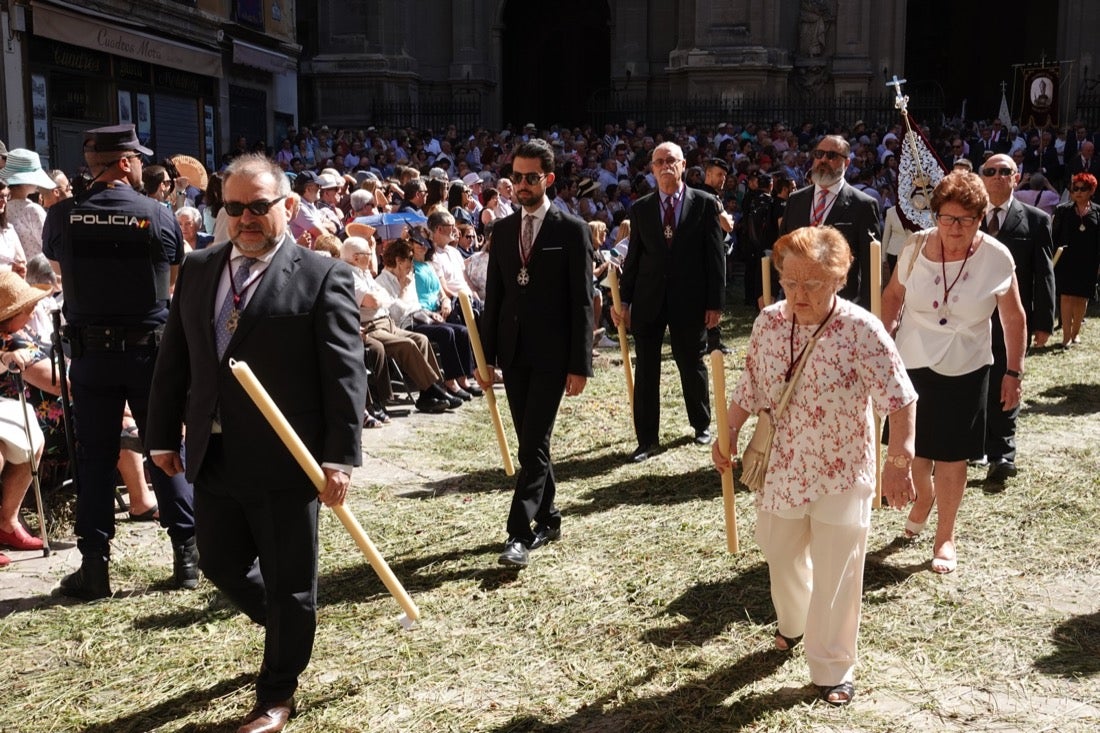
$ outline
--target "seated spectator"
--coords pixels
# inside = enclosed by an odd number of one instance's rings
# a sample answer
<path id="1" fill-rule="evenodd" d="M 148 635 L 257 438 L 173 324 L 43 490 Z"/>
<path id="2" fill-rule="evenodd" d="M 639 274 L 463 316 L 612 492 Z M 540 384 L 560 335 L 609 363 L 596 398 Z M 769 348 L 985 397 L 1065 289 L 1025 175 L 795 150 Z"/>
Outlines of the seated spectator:
<path id="1" fill-rule="evenodd" d="M 475 316 L 481 312 L 482 303 L 475 296 L 464 276 L 463 257 L 453 243 L 457 230 L 456 221 L 450 214 L 439 212 L 429 215 L 428 224 L 432 247 L 425 255 L 438 282 L 439 296 L 445 303 L 447 312 L 442 315 L 449 322 L 464 323 L 464 317 L 457 300 L 459 294 L 463 292 L 470 296 Z M 431 278 L 421 272 L 419 265 L 416 269 L 417 287 L 423 307 L 428 310 L 437 310 L 431 305 L 437 297 Z M 472 229 L 472 222 L 462 223 Z"/>
<path id="2" fill-rule="evenodd" d="M 455 222 L 467 223 L 473 225 L 475 221 L 469 209 L 470 199 L 473 194 L 471 188 L 461 181 L 455 181 L 450 184 L 448 192 L 447 208 Z"/>
<path id="3" fill-rule="evenodd" d="M 391 316 L 398 327 L 426 335 L 437 349 L 447 391 L 465 401 L 483 393 L 473 379 L 473 359 L 468 332 L 465 326 L 446 322 L 442 312 L 422 307 L 414 273 L 414 263 L 421 266 L 422 273 L 435 279 L 434 271 L 423 259 L 430 246 L 426 239 L 417 238 L 410 240 L 395 240 L 388 245 L 383 255 L 384 270 L 376 279 L 394 299 L 390 307 Z"/>
<path id="4" fill-rule="evenodd" d="M 213 241 L 213 235 L 207 234 L 201 231 L 202 216 L 196 207 L 185 206 L 176 211 L 176 218 L 182 232 L 185 246 L 185 252 L 190 252 L 197 249 L 203 249 Z"/>
<path id="5" fill-rule="evenodd" d="M 390 314 L 394 299 L 388 291 L 377 283 L 370 270 L 375 254 L 371 239 L 350 235 L 341 246 L 341 258 L 352 266 L 355 280 L 355 296 L 360 309 L 361 326 L 364 339 L 373 339 L 382 344 L 385 356 L 395 361 L 410 383 L 420 394 L 415 404 L 420 412 L 436 413 L 462 405 L 462 399 L 451 395 L 439 384 L 442 374 L 429 339 L 422 334 L 398 328 Z M 372 368 L 370 383 L 371 390 L 378 403 L 384 405 L 393 398 L 387 368 L 378 373 Z M 375 419 L 385 419 L 384 407 L 372 412 Z"/>
<path id="6" fill-rule="evenodd" d="M 481 248 L 464 261 L 464 270 L 467 281 L 479 300 L 484 301 L 487 276 L 487 269 L 489 253 L 491 246 L 492 232 L 496 222 L 491 222 L 486 226 L 483 240 L 481 244 Z"/>

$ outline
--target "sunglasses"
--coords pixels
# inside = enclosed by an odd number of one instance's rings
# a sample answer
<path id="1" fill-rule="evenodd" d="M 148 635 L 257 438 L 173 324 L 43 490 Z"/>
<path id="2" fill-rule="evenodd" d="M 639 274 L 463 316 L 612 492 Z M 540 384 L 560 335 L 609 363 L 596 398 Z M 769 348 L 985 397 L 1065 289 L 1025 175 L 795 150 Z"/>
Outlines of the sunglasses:
<path id="1" fill-rule="evenodd" d="M 263 216 L 267 215 L 272 206 L 286 198 L 286 196 L 281 196 L 271 201 L 259 200 L 246 203 L 234 202 L 227 201 L 223 203 L 223 207 L 229 216 L 238 217 L 242 216 L 246 209 L 256 216 Z"/>
<path id="2" fill-rule="evenodd" d="M 1088 192 L 1092 190 L 1090 187 L 1081 185 L 1074 185 L 1071 189 L 1072 192 Z"/>
<path id="3" fill-rule="evenodd" d="M 525 182 L 529 185 L 534 185 L 536 184 L 545 178 L 545 174 L 533 172 L 529 172 L 525 174 L 513 171 L 508 178 L 515 184 L 520 184 L 521 182 Z"/>
<path id="4" fill-rule="evenodd" d="M 1001 167 L 997 168 L 991 167 L 986 167 L 981 170 L 982 175 L 986 177 L 1000 176 L 1007 177 L 1015 175 L 1016 171 L 1006 167 Z"/>
<path id="5" fill-rule="evenodd" d="M 819 160 L 823 158 L 828 158 L 829 161 L 833 161 L 847 157 L 835 151 L 815 150 L 811 152 L 813 158 Z"/>

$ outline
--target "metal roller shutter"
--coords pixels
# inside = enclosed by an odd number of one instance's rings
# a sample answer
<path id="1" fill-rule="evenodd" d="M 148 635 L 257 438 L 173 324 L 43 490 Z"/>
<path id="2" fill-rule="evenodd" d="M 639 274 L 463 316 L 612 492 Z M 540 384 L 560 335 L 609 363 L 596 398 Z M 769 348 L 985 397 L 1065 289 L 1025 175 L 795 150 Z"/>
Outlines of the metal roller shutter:
<path id="1" fill-rule="evenodd" d="M 195 98 L 159 93 L 154 98 L 154 126 L 155 138 L 152 145 L 157 161 L 179 154 L 185 154 L 202 161 L 201 141 L 203 137 L 199 106 Z"/>

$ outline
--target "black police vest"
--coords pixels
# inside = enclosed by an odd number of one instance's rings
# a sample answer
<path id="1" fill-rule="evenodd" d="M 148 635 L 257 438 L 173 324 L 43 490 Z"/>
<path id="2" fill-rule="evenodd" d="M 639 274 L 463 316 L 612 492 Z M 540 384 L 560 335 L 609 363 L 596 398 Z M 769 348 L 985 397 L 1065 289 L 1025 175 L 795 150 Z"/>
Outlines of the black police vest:
<path id="1" fill-rule="evenodd" d="M 84 200 L 67 213 L 71 264 L 64 274 L 66 311 L 74 325 L 135 325 L 161 310 L 169 297 L 170 266 L 157 235 L 157 228 L 148 213 L 96 207 Z"/>

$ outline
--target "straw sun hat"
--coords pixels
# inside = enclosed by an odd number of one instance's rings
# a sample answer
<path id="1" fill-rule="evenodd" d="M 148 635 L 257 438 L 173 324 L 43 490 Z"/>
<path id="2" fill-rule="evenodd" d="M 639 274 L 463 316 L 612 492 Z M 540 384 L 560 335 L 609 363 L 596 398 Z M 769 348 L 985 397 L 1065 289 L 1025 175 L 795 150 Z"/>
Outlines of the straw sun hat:
<path id="1" fill-rule="evenodd" d="M 13 271 L 0 272 L 0 325 L 11 318 L 50 294 L 48 290 L 39 289 L 27 284 L 23 278 Z"/>

